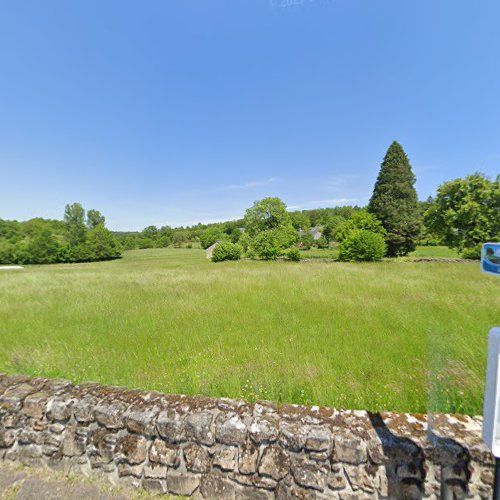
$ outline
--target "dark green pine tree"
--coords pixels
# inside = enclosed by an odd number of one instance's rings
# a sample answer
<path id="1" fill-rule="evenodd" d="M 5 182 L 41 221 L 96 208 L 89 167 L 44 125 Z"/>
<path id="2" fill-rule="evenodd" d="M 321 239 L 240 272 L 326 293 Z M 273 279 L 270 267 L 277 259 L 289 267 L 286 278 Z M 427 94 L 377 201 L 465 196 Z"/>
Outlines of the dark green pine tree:
<path id="1" fill-rule="evenodd" d="M 387 232 L 386 240 L 389 256 L 405 255 L 414 250 L 421 231 L 421 215 L 419 210 L 417 194 L 414 187 L 415 179 L 408 157 L 400 144 L 394 141 L 389 148 L 382 163 L 380 171 L 367 209 L 380 220 Z"/>

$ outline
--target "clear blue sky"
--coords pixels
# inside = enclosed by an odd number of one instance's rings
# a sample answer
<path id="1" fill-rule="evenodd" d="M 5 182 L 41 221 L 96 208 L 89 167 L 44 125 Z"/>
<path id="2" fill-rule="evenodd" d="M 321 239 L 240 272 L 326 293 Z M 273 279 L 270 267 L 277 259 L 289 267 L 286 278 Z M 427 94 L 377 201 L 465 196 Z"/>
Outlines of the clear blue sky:
<path id="1" fill-rule="evenodd" d="M 394 138 L 405 147 L 417 176 L 417 190 L 422 199 L 433 193 L 440 182 L 479 170 L 493 177 L 500 171 L 500 1 L 494 0 L 294 0 L 298 5 L 282 8 L 271 5 L 283 0 L 139 0 L 21 1 L 0 2 L 0 217 L 22 220 L 35 216 L 62 218 L 65 203 L 77 201 L 103 212 L 112 230 L 140 229 L 148 225 L 177 225 L 237 218 L 258 198 L 278 195 L 291 207 L 306 208 L 368 202 L 383 154 Z"/>

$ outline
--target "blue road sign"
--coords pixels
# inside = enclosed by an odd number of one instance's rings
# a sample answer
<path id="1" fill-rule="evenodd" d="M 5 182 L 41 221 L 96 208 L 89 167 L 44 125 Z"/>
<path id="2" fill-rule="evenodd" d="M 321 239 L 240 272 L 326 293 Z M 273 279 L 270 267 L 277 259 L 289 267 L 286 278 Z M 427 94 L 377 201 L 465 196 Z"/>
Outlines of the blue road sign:
<path id="1" fill-rule="evenodd" d="M 481 255 L 481 267 L 482 271 L 491 274 L 495 275 L 500 276 L 500 243 L 485 243 L 482 248 Z"/>

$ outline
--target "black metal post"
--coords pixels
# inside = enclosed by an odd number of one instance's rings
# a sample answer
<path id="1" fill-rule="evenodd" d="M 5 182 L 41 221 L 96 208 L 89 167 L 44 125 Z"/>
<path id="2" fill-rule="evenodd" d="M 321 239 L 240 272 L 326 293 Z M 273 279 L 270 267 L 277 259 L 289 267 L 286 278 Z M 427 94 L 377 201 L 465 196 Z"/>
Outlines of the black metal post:
<path id="1" fill-rule="evenodd" d="M 493 496 L 493 500 L 500 500 L 500 459 L 496 457 L 495 458 L 495 466 L 494 483 Z"/>

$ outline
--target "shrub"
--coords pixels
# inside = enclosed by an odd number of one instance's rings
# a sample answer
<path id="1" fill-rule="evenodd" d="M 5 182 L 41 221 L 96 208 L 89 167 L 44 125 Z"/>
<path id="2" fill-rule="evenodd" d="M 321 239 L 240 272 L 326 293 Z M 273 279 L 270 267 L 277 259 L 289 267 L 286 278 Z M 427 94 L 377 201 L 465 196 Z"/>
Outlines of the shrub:
<path id="1" fill-rule="evenodd" d="M 349 233 L 354 230 L 365 230 L 385 236 L 386 232 L 382 224 L 374 215 L 364 211 L 354 212 L 351 218 L 342 223 L 337 226 L 334 237 L 336 241 L 341 242 L 348 237 Z"/>
<path id="2" fill-rule="evenodd" d="M 307 231 L 301 236 L 299 241 L 300 245 L 303 249 L 308 250 L 311 248 L 314 243 L 314 239 L 312 235 Z"/>
<path id="3" fill-rule="evenodd" d="M 110 231 L 103 226 L 99 225 L 88 232 L 87 241 L 87 246 L 91 256 L 91 260 L 99 261 L 102 260 L 108 260 L 117 258 L 121 256 L 121 248 L 119 243 Z"/>
<path id="4" fill-rule="evenodd" d="M 476 245 L 476 246 L 463 249 L 461 255 L 463 259 L 479 260 L 481 257 L 481 251 L 482 245 Z"/>
<path id="5" fill-rule="evenodd" d="M 243 252 L 243 248 L 239 245 L 226 241 L 220 243 L 214 248 L 212 256 L 212 262 L 218 262 L 228 260 L 239 260 Z"/>
<path id="6" fill-rule="evenodd" d="M 350 232 L 340 245 L 339 260 L 346 261 L 376 261 L 381 260 L 384 256 L 387 249 L 384 238 L 381 234 L 366 230 L 361 229 L 357 229 Z"/>
<path id="7" fill-rule="evenodd" d="M 319 239 L 315 241 L 315 245 L 320 249 L 324 249 L 328 248 L 329 244 L 328 240 L 327 239 L 323 234 Z"/>
<path id="8" fill-rule="evenodd" d="M 301 260 L 301 256 L 300 251 L 298 248 L 294 247 L 295 248 L 291 248 L 285 252 L 285 257 L 287 260 L 294 261 L 296 262 Z"/>
<path id="9" fill-rule="evenodd" d="M 186 248 L 191 249 L 193 247 L 192 243 L 188 243 L 186 246 Z"/>

